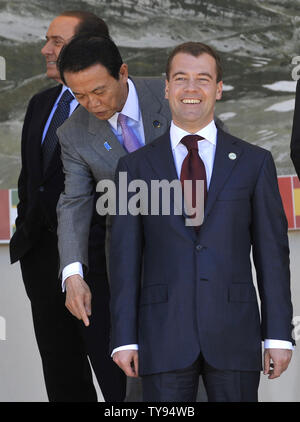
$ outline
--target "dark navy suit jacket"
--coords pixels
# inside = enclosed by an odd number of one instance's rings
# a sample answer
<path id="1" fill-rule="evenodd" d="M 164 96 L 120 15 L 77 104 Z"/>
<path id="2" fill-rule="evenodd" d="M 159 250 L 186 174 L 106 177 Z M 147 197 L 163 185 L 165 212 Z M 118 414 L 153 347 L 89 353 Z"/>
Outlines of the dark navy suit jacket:
<path id="1" fill-rule="evenodd" d="M 192 364 L 201 352 L 208 363 L 216 368 L 226 370 L 261 370 L 261 341 L 266 338 L 292 341 L 292 308 L 290 290 L 289 251 L 286 220 L 278 188 L 276 172 L 271 154 L 262 148 L 249 144 L 218 129 L 217 144 L 213 172 L 206 203 L 204 221 L 197 235 L 193 227 L 186 227 L 184 215 L 118 215 L 113 220 L 110 257 L 112 330 L 112 348 L 135 343 L 139 345 L 139 375 L 163 372 L 184 368 Z M 121 171 L 128 172 L 128 183 L 135 179 L 145 180 L 150 190 L 151 180 L 173 180 L 178 178 L 170 145 L 169 131 L 152 143 L 139 150 L 120 159 L 116 175 Z M 252 278 L 250 254 L 252 248 L 257 275 L 258 290 L 261 302 L 261 318 L 255 289 Z M 136 194 L 130 193 L 128 200 Z"/>
<path id="2" fill-rule="evenodd" d="M 295 102 L 295 108 L 294 113 L 292 133 L 291 142 L 291 158 L 293 162 L 295 169 L 299 179 L 300 179 L 300 80 L 298 80 L 297 84 Z"/>
<path id="3" fill-rule="evenodd" d="M 57 228 L 57 221 L 56 208 L 59 197 L 64 188 L 64 175 L 60 148 L 58 144 L 45 175 L 42 171 L 41 144 L 43 131 L 48 118 L 56 100 L 62 89 L 62 85 L 57 85 L 33 96 L 29 103 L 26 113 L 23 127 L 21 149 L 22 167 L 18 183 L 19 202 L 18 207 L 18 216 L 16 220 L 16 231 L 10 242 L 10 250 L 11 264 L 17 261 L 39 242 L 41 232 L 46 229 L 56 234 Z M 90 228 L 89 247 L 89 260 L 92 271 L 106 278 L 105 239 L 106 224 L 105 219 L 94 212 Z M 97 199 L 95 196 L 95 204 Z"/>

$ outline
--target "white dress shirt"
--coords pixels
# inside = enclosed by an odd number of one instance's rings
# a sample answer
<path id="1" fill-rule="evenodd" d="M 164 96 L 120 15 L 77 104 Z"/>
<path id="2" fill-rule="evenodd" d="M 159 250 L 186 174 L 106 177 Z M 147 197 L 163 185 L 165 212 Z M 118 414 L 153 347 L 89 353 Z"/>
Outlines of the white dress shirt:
<path id="1" fill-rule="evenodd" d="M 207 181 L 207 188 L 209 189 L 212 173 L 217 141 L 217 128 L 213 119 L 208 125 L 196 133 L 198 135 L 205 139 L 198 141 L 198 148 L 199 154 L 205 166 Z M 182 164 L 188 153 L 187 148 L 180 142 L 183 137 L 191 134 L 176 126 L 172 121 L 170 129 L 170 136 L 171 146 L 178 178 L 180 178 Z M 264 339 L 264 349 L 271 348 L 294 349 L 292 342 L 280 340 Z M 135 344 L 117 347 L 112 352 L 112 356 L 116 351 L 127 350 L 138 350 L 138 345 Z"/>
<path id="2" fill-rule="evenodd" d="M 138 95 L 137 94 L 136 89 L 132 81 L 128 78 L 128 95 L 125 103 L 121 113 L 128 117 L 127 123 L 135 133 L 140 141 L 141 145 L 145 145 L 145 140 L 143 124 L 142 117 L 139 105 Z M 65 281 L 69 276 L 79 274 L 83 278 L 83 270 L 81 262 L 75 262 L 68 265 L 63 269 L 62 274 L 62 290 L 65 291 Z M 122 133 L 120 125 L 118 125 L 118 117 L 119 113 L 117 111 L 108 121 L 114 134 L 115 134 L 120 143 L 123 145 Z"/>

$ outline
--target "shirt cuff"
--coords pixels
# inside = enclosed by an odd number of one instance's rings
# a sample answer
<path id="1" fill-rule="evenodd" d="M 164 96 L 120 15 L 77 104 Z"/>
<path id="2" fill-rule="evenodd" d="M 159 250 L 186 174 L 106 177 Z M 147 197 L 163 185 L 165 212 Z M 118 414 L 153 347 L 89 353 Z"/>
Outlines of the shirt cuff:
<path id="1" fill-rule="evenodd" d="M 115 355 L 113 354 L 119 351 L 126 350 L 138 350 L 138 345 L 136 344 L 129 344 L 131 345 L 126 345 L 118 347 L 114 349 L 113 350 L 111 354 L 111 356 Z"/>
<path id="2" fill-rule="evenodd" d="M 290 341 L 278 340 L 271 339 L 268 339 L 264 340 L 264 348 L 267 349 L 272 348 L 276 348 L 285 349 L 294 350 L 294 347 Z"/>
<path id="3" fill-rule="evenodd" d="M 63 269 L 62 274 L 62 290 L 64 293 L 65 289 L 65 281 L 69 276 L 74 275 L 80 275 L 83 279 L 83 271 L 82 264 L 79 262 L 75 262 L 68 265 Z"/>

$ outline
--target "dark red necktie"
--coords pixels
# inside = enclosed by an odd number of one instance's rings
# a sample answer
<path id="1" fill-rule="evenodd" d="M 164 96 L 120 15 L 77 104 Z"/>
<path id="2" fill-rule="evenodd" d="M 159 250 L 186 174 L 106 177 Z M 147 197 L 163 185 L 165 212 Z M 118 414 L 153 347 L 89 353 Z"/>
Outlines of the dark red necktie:
<path id="1" fill-rule="evenodd" d="M 192 180 L 192 204 L 190 204 L 190 198 L 185 197 L 186 202 L 188 206 L 196 207 L 196 180 L 204 180 L 204 205 L 206 200 L 207 192 L 207 184 L 205 167 L 203 162 L 199 155 L 197 142 L 203 139 L 205 139 L 198 135 L 187 135 L 181 139 L 181 143 L 188 149 L 188 153 L 183 162 L 181 170 L 180 178 L 183 188 L 184 186 L 184 180 Z"/>

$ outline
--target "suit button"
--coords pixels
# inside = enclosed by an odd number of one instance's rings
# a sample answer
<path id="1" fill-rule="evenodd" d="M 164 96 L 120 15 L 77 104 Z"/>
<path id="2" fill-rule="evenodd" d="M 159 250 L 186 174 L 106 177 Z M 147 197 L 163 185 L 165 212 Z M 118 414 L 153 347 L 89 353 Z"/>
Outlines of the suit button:
<path id="1" fill-rule="evenodd" d="M 199 244 L 197 246 L 196 244 L 196 249 L 198 252 L 202 250 L 203 250 L 204 246 L 203 246 Z"/>
<path id="2" fill-rule="evenodd" d="M 44 186 L 40 186 L 39 189 L 40 192 L 44 192 Z"/>

